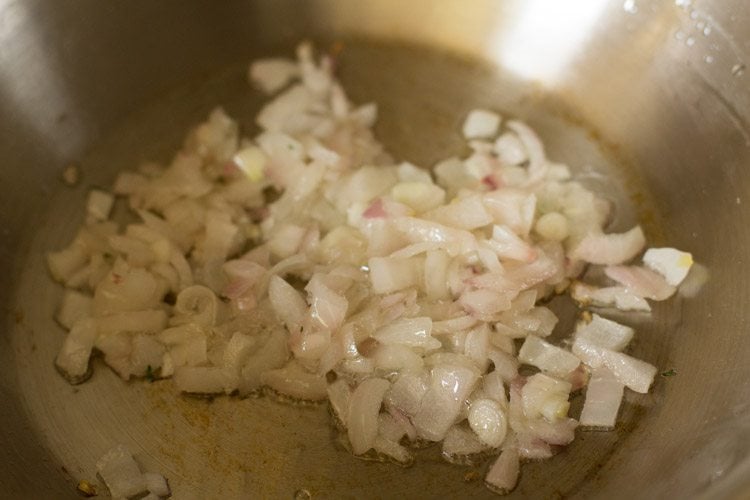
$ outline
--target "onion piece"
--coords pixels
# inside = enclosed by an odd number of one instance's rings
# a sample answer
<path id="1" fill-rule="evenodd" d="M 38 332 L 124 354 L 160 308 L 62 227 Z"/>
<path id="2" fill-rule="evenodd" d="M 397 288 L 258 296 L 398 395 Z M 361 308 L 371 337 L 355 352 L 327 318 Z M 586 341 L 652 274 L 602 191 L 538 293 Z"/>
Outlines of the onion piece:
<path id="1" fill-rule="evenodd" d="M 636 226 L 626 232 L 619 234 L 588 234 L 581 241 L 570 253 L 571 258 L 581 260 L 595 264 L 611 265 L 620 264 L 633 258 L 645 247 L 645 237 L 640 226 Z"/>
<path id="2" fill-rule="evenodd" d="M 646 251 L 643 257 L 644 264 L 654 271 L 660 273 L 665 279 L 668 284 L 676 287 L 683 281 L 688 274 L 693 263 L 693 259 L 690 253 L 680 251 L 673 248 L 651 248 Z"/>
<path id="3" fill-rule="evenodd" d="M 580 418 L 580 425 L 584 427 L 607 430 L 614 428 L 621 403 L 625 386 L 607 369 L 603 367 L 594 369 L 586 389 L 586 397 Z"/>
<path id="4" fill-rule="evenodd" d="M 250 66 L 248 75 L 251 81 L 259 87 L 266 93 L 270 94 L 275 92 L 287 85 L 289 81 L 299 75 L 299 70 L 297 64 L 293 61 L 281 58 L 275 58 L 273 59 L 262 59 L 254 61 Z"/>
<path id="5" fill-rule="evenodd" d="M 399 259 L 387 257 L 374 257 L 369 260 L 368 264 L 373 290 L 377 293 L 391 293 L 406 288 L 417 285 L 420 281 L 420 277 L 417 266 L 417 261 L 413 259 Z"/>
<path id="6" fill-rule="evenodd" d="M 64 327 L 69 330 L 73 327 L 76 322 L 84 318 L 91 316 L 92 298 L 89 296 L 74 290 L 69 290 L 65 289 L 56 316 L 56 320 Z"/>
<path id="7" fill-rule="evenodd" d="M 301 328 L 303 322 L 308 309 L 307 304 L 298 291 L 286 281 L 278 276 L 274 276 L 270 277 L 268 292 L 269 299 L 276 315 L 287 327 L 288 331 L 295 331 Z"/>
<path id="8" fill-rule="evenodd" d="M 55 360 L 55 364 L 58 369 L 70 383 L 77 384 L 83 382 L 90 376 L 89 361 L 94 344 L 98 334 L 96 320 L 89 318 L 85 318 L 78 321 L 66 336 L 64 343 Z"/>
<path id="9" fill-rule="evenodd" d="M 583 305 L 590 305 L 598 307 L 614 307 L 623 311 L 633 311 L 650 312 L 651 308 L 646 300 L 633 294 L 626 288 L 621 286 L 600 288 L 576 281 L 571 286 L 570 290 L 572 298 Z"/>
<path id="10" fill-rule="evenodd" d="M 165 477 L 160 474 L 152 472 L 145 472 L 143 475 L 146 482 L 146 487 L 150 493 L 158 497 L 169 497 L 171 493 L 169 486 Z"/>
<path id="11" fill-rule="evenodd" d="M 606 276 L 622 285 L 635 295 L 646 298 L 659 301 L 667 299 L 674 294 L 676 290 L 674 286 L 669 285 L 661 275 L 649 269 L 638 266 L 609 266 L 605 268 Z"/>
<path id="12" fill-rule="evenodd" d="M 266 371 L 260 374 L 260 382 L 280 394 L 301 401 L 321 401 L 325 399 L 327 395 L 325 377 L 307 372 L 297 361 L 292 361 L 282 368 Z"/>
<path id="13" fill-rule="evenodd" d="M 597 314 L 593 314 L 591 321 L 578 329 L 575 334 L 575 338 L 580 338 L 597 346 L 615 351 L 621 351 L 625 348 L 632 338 L 635 331 L 631 328 L 608 319 L 604 318 Z"/>
<path id="14" fill-rule="evenodd" d="M 360 383 L 352 394 L 347 415 L 347 434 L 352 447 L 352 452 L 356 455 L 361 455 L 373 447 L 378 430 L 378 416 L 384 395 L 391 385 L 387 380 L 378 378 L 369 378 Z"/>
<path id="15" fill-rule="evenodd" d="M 147 492 L 147 487 L 146 480 L 140 470 L 128 449 L 123 445 L 119 445 L 110 450 L 98 460 L 96 466 L 98 473 L 102 478 L 107 486 L 113 498 L 129 498 Z"/>
<path id="16" fill-rule="evenodd" d="M 432 368 L 430 387 L 422 399 L 420 407 L 413 419 L 413 423 L 422 438 L 432 441 L 438 441 L 442 440 L 450 427 L 454 422 L 460 411 L 462 403 L 476 384 L 478 377 L 475 371 L 464 367 L 452 365 L 439 365 Z"/>
<path id="17" fill-rule="evenodd" d="M 653 382 L 657 369 L 648 363 L 631 357 L 622 353 L 599 347 L 581 338 L 577 338 L 573 345 L 573 352 L 585 363 L 593 368 L 604 367 L 611 371 L 615 378 L 630 389 L 640 393 L 647 393 L 650 386 Z"/>
<path id="18" fill-rule="evenodd" d="M 480 460 L 481 454 L 486 451 L 487 446 L 482 443 L 474 432 L 459 424 L 451 427 L 447 432 L 442 444 L 442 456 L 447 462 L 456 464 L 467 465 L 471 465 Z"/>
<path id="19" fill-rule="evenodd" d="M 531 419 L 543 417 L 552 422 L 562 419 L 566 416 L 570 405 L 568 401 L 569 394 L 572 387 L 570 383 L 539 373 L 528 378 L 526 383 L 521 390 L 522 398 L 523 411 L 526 417 Z"/>
<path id="20" fill-rule="evenodd" d="M 580 361 L 576 356 L 565 350 L 549 343 L 533 335 L 529 335 L 519 351 L 518 358 L 521 362 L 535 366 L 550 374 L 563 377 L 574 370 L 579 366 Z"/>
<path id="21" fill-rule="evenodd" d="M 497 132 L 502 118 L 497 113 L 482 109 L 475 109 L 470 111 L 463 125 L 463 136 L 468 139 L 475 138 L 493 137 Z"/>
<path id="22" fill-rule="evenodd" d="M 416 318 L 406 318 L 395 321 L 381 328 L 372 334 L 372 337 L 382 344 L 396 344 L 428 350 L 438 349 L 441 345 L 440 341 L 431 337 L 432 325 L 432 320 L 428 317 L 420 317 Z"/>
<path id="23" fill-rule="evenodd" d="M 476 434 L 481 442 L 493 448 L 497 448 L 504 442 L 507 431 L 507 419 L 505 412 L 500 403 L 491 399 L 479 399 L 472 402 L 469 409 L 468 420 L 470 427 Z"/>
<path id="24" fill-rule="evenodd" d="M 420 407 L 422 399 L 427 392 L 429 387 L 429 378 L 425 373 L 421 372 L 416 373 L 402 372 L 392 385 L 385 398 L 387 404 L 396 408 L 408 416 L 412 416 L 416 414 Z"/>
<path id="25" fill-rule="evenodd" d="M 502 452 L 489 469 L 485 479 L 485 483 L 489 489 L 496 493 L 503 495 L 508 493 L 513 490 L 516 486 L 520 472 L 520 466 L 519 453 L 515 447 L 510 447 L 502 451 Z"/>

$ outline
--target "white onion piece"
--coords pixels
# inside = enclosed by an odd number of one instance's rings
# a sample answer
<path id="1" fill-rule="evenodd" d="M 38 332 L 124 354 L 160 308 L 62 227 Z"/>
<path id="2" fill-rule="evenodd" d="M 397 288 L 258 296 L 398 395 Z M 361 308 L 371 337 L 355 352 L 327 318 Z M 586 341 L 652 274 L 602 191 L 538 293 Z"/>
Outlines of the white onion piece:
<path id="1" fill-rule="evenodd" d="M 413 463 L 414 457 L 408 449 L 396 442 L 386 439 L 379 435 L 374 439 L 372 448 L 379 454 L 385 455 L 393 461 L 403 466 L 408 466 Z"/>
<path id="2" fill-rule="evenodd" d="M 251 81 L 267 93 L 273 93 L 283 88 L 292 79 L 298 76 L 299 72 L 297 64 L 293 61 L 281 58 L 274 58 L 272 59 L 262 59 L 254 61 L 250 66 L 248 75 Z"/>
<path id="3" fill-rule="evenodd" d="M 223 319 L 224 315 L 224 309 L 215 293 L 210 289 L 204 286 L 198 285 L 194 285 L 183 290 L 178 294 L 174 309 L 174 313 L 173 324 L 180 324 L 186 322 L 192 322 L 201 326 L 208 327 L 215 325 Z"/>
<path id="4" fill-rule="evenodd" d="M 311 98 L 309 91 L 303 85 L 295 85 L 282 93 L 274 100 L 264 106 L 256 117 L 256 123 L 265 130 L 276 132 L 285 130 L 292 119 L 302 111 L 306 110 L 309 105 Z"/>
<path id="5" fill-rule="evenodd" d="M 292 361 L 282 368 L 266 371 L 260 374 L 260 382 L 269 387 L 281 395 L 288 396 L 296 400 L 309 401 L 320 401 L 325 399 L 327 395 L 325 377 L 307 372 L 297 361 Z"/>
<path id="6" fill-rule="evenodd" d="M 449 298 L 449 290 L 447 284 L 447 274 L 449 262 L 449 258 L 446 252 L 442 250 L 436 249 L 427 252 L 424 265 L 425 266 L 424 275 L 424 288 L 426 295 L 432 300 Z"/>
<path id="7" fill-rule="evenodd" d="M 390 412 L 383 412 L 378 415 L 378 435 L 391 442 L 398 443 L 407 433 L 406 429 L 401 420 L 397 420 Z"/>
<path id="8" fill-rule="evenodd" d="M 507 418 L 501 404 L 491 399 L 479 399 L 472 402 L 469 409 L 468 421 L 471 428 L 482 442 L 491 447 L 496 448 L 500 446 L 505 439 L 507 431 Z"/>
<path id="9" fill-rule="evenodd" d="M 143 475 L 146 482 L 146 487 L 150 493 L 158 497 L 169 497 L 171 493 L 169 486 L 165 477 L 160 474 L 152 472 L 145 472 Z"/>
<path id="10" fill-rule="evenodd" d="M 631 357 L 625 354 L 596 346 L 578 337 L 573 345 L 573 352 L 585 363 L 593 368 L 606 367 L 614 375 L 616 379 L 629 388 L 640 393 L 647 393 L 657 371 L 656 367 L 648 363 Z"/>
<path id="11" fill-rule="evenodd" d="M 511 304 L 510 296 L 506 293 L 502 293 L 487 289 L 465 291 L 461 296 L 458 301 L 465 310 L 471 314 L 477 316 L 490 316 L 510 308 Z"/>
<path id="12" fill-rule="evenodd" d="M 507 226 L 503 225 L 494 225 L 492 232 L 492 238 L 486 241 L 492 249 L 502 258 L 511 259 L 526 262 L 531 262 L 535 260 L 537 256 L 537 251 L 524 241 Z"/>
<path id="13" fill-rule="evenodd" d="M 258 348 L 258 342 L 257 338 L 243 333 L 237 330 L 231 337 L 225 346 L 222 357 L 222 363 L 224 367 L 238 373 L 244 364 L 248 356 Z"/>
<path id="14" fill-rule="evenodd" d="M 147 488 L 146 480 L 140 470 L 128 449 L 123 445 L 119 445 L 110 450 L 98 460 L 96 466 L 98 473 L 102 478 L 107 486 L 113 498 L 129 498 L 146 492 Z"/>
<path id="15" fill-rule="evenodd" d="M 92 305 L 92 312 L 96 315 L 103 315 L 126 311 L 137 311 L 154 308 L 160 304 L 165 291 L 164 287 L 159 283 L 151 273 L 143 269 L 130 267 L 124 261 L 117 261 L 109 274 L 97 285 Z"/>
<path id="16" fill-rule="evenodd" d="M 570 383 L 539 373 L 528 378 L 526 383 L 521 390 L 523 409 L 525 416 L 530 419 L 543 417 L 552 422 L 562 419 L 566 416 L 570 405 L 568 401 L 569 394 L 572 387 Z"/>
<path id="17" fill-rule="evenodd" d="M 286 281 L 278 276 L 273 275 L 269 282 L 268 295 L 272 306 L 277 316 L 287 327 L 291 331 L 298 330 L 301 326 L 307 313 L 307 304 L 298 291 Z"/>
<path id="18" fill-rule="evenodd" d="M 529 126 L 522 122 L 516 120 L 512 120 L 507 123 L 508 128 L 515 132 L 526 150 L 529 160 L 529 174 L 532 179 L 543 172 L 541 171 L 546 168 L 547 161 L 543 145 L 540 139 L 534 131 Z"/>
<path id="19" fill-rule="evenodd" d="M 661 275 L 649 269 L 638 266 L 609 266 L 605 268 L 605 275 L 626 288 L 635 295 L 646 298 L 659 301 L 664 300 L 673 295 L 676 290 L 674 286 L 669 285 Z"/>
<path id="20" fill-rule="evenodd" d="M 444 225 L 459 229 L 468 230 L 472 230 L 486 226 L 493 222 L 493 217 L 486 211 L 481 195 L 473 195 L 454 201 L 447 205 L 443 205 L 425 214 L 424 217 Z"/>
<path id="21" fill-rule="evenodd" d="M 466 330 L 474 326 L 479 320 L 472 316 L 468 315 L 465 315 L 454 318 L 438 321 L 434 321 L 432 325 L 432 334 L 434 335 L 452 333 L 457 331 Z"/>
<path id="22" fill-rule="evenodd" d="M 598 307 L 614 307 L 623 311 L 633 311 L 650 312 L 651 308 L 646 300 L 633 294 L 626 288 L 621 286 L 600 288 L 594 287 L 577 281 L 572 284 L 570 289 L 572 298 L 583 305 L 590 305 Z"/>
<path id="23" fill-rule="evenodd" d="M 420 436 L 431 441 L 441 441 L 459 413 L 463 402 L 473 388 L 478 378 L 475 371 L 460 366 L 438 365 L 432 369 L 430 386 L 423 398 L 419 410 L 412 420 Z"/>
<path id="24" fill-rule="evenodd" d="M 332 413 L 339 423 L 345 427 L 347 426 L 347 422 L 350 400 L 351 400 L 352 390 L 348 383 L 342 378 L 340 378 L 327 386 L 328 399 Z"/>
<path id="25" fill-rule="evenodd" d="M 513 165 L 519 165 L 526 161 L 528 157 L 525 149 L 518 136 L 511 132 L 507 132 L 500 135 L 494 143 L 493 149 L 502 164 Z"/>
<path id="26" fill-rule="evenodd" d="M 569 234 L 568 219 L 562 214 L 558 212 L 550 212 L 541 216 L 536 222 L 534 226 L 535 232 L 545 239 L 555 241 L 562 241 L 566 239 Z"/>
<path id="27" fill-rule="evenodd" d="M 496 224 L 508 226 L 521 237 L 527 237 L 533 223 L 537 200 L 535 194 L 530 194 L 524 191 L 512 188 L 503 188 L 491 192 L 484 195 L 484 203 L 487 210 L 494 218 Z"/>
<path id="28" fill-rule="evenodd" d="M 395 344 L 384 344 L 377 347 L 371 356 L 376 368 L 384 371 L 405 370 L 409 371 L 420 370 L 424 365 L 423 359 L 408 346 Z"/>
<path id="29" fill-rule="evenodd" d="M 323 275 L 315 274 L 305 288 L 308 292 L 310 304 L 310 314 L 313 319 L 317 320 L 321 327 L 331 331 L 335 331 L 339 329 L 343 323 L 348 307 L 348 302 L 345 297 L 331 289 L 324 281 Z"/>
<path id="30" fill-rule="evenodd" d="M 624 385 L 616 379 L 608 369 L 601 367 L 593 370 L 592 374 L 586 389 L 586 396 L 580 419 L 580 426 L 608 430 L 614 428 L 623 396 Z"/>
<path id="31" fill-rule="evenodd" d="M 526 424 L 531 435 L 551 445 L 565 446 L 572 442 L 575 437 L 575 431 L 579 422 L 571 418 L 561 418 L 554 422 L 550 422 L 543 418 L 541 419 L 530 419 Z"/>
<path id="32" fill-rule="evenodd" d="M 645 237 L 640 226 L 636 226 L 626 232 L 619 234 L 587 234 L 570 254 L 571 258 L 581 260 L 595 264 L 611 265 L 620 264 L 634 258 L 645 246 Z"/>
<path id="33" fill-rule="evenodd" d="M 568 351 L 553 345 L 533 335 L 529 335 L 519 351 L 518 358 L 521 362 L 535 366 L 550 374 L 563 377 L 577 368 L 580 363 L 579 359 Z"/>
<path id="34" fill-rule="evenodd" d="M 482 380 L 482 392 L 488 397 L 499 403 L 503 408 L 507 408 L 508 400 L 505 388 L 504 380 L 500 373 L 495 370 L 485 375 Z"/>
<path id="35" fill-rule="evenodd" d="M 664 276 L 668 284 L 672 286 L 678 286 L 685 278 L 688 274 L 693 263 L 693 259 L 690 253 L 680 251 L 673 248 L 651 248 L 646 251 L 643 257 L 643 261 L 646 266 Z"/>
<path id="36" fill-rule="evenodd" d="M 114 197 L 112 194 L 96 189 L 94 189 L 89 192 L 87 200 L 87 213 L 91 216 L 98 220 L 104 220 L 108 219 L 114 202 Z"/>
<path id="37" fill-rule="evenodd" d="M 436 349 L 441 346 L 440 341 L 431 337 L 432 321 L 429 317 L 420 317 L 416 318 L 406 318 L 395 321 L 379 329 L 371 335 L 380 343 L 387 344 L 396 344 L 428 350 Z"/>
<path id="38" fill-rule="evenodd" d="M 452 257 L 470 252 L 475 250 L 477 245 L 476 239 L 472 233 L 464 230 L 452 228 L 438 223 L 410 217 L 398 217 L 393 220 L 393 226 L 401 232 L 413 243 L 425 241 L 433 242 L 437 243 Z"/>
<path id="39" fill-rule="evenodd" d="M 88 378 L 89 373 L 89 361 L 96 338 L 98 334 L 95 320 L 88 318 L 77 321 L 66 337 L 64 343 L 55 360 L 56 367 L 62 372 L 66 379 L 75 384 L 82 382 Z"/>
<path id="40" fill-rule="evenodd" d="M 625 348 L 632 338 L 634 334 L 634 330 L 628 326 L 622 325 L 611 320 L 604 318 L 597 314 L 593 314 L 591 321 L 578 329 L 575 334 L 575 338 L 580 338 L 597 346 L 615 351 L 621 351 Z"/>
<path id="41" fill-rule="evenodd" d="M 57 312 L 56 317 L 57 321 L 69 331 L 78 320 L 91 316 L 92 297 L 73 290 L 66 289 Z"/>
<path id="42" fill-rule="evenodd" d="M 445 460 L 451 463 L 462 464 L 464 465 L 469 464 L 473 461 L 473 456 L 476 456 L 486 451 L 486 447 L 472 430 L 466 428 L 459 424 L 451 427 L 446 434 L 442 444 L 442 455 Z"/>
<path id="43" fill-rule="evenodd" d="M 68 281 L 75 273 L 85 266 L 88 259 L 88 253 L 85 246 L 75 241 L 69 247 L 57 252 L 51 252 L 47 254 L 47 261 L 48 267 L 53 278 L 58 281 L 64 283 Z"/>
<path id="44" fill-rule="evenodd" d="M 463 134 L 466 139 L 477 138 L 491 137 L 495 136 L 499 128 L 501 119 L 499 115 L 490 111 L 482 109 L 475 109 L 470 111 L 463 125 Z"/>
<path id="45" fill-rule="evenodd" d="M 485 372 L 489 363 L 489 326 L 485 323 L 480 326 L 469 331 L 466 336 L 464 343 L 464 354 L 475 362 L 476 365 L 483 374 Z"/>
<path id="46" fill-rule="evenodd" d="M 503 495 L 508 493 L 516 487 L 520 471 L 520 466 L 519 453 L 515 447 L 510 447 L 502 451 L 502 452 L 489 469 L 485 479 L 486 486 L 496 493 Z"/>
<path id="47" fill-rule="evenodd" d="M 296 254 L 300 248 L 308 229 L 294 224 L 283 224 L 276 227 L 272 236 L 267 240 L 267 247 L 273 256 L 282 259 L 289 257 Z"/>
<path id="48" fill-rule="evenodd" d="M 417 285 L 420 281 L 420 277 L 417 262 L 413 259 L 399 259 L 387 257 L 374 257 L 369 259 L 368 265 L 373 289 L 376 293 L 391 293 L 406 288 Z"/>
<path id="49" fill-rule="evenodd" d="M 494 366 L 494 370 L 505 382 L 509 382 L 517 377 L 519 364 L 518 360 L 513 356 L 503 351 L 495 349 L 490 349 L 488 355 Z"/>
<path id="50" fill-rule="evenodd" d="M 416 181 L 400 182 L 391 188 L 391 196 L 393 200 L 408 206 L 418 213 L 426 212 L 443 205 L 445 198 L 445 191 L 439 187 L 431 183 Z"/>
<path id="51" fill-rule="evenodd" d="M 423 373 L 410 373 L 406 372 L 400 374 L 391 387 L 385 398 L 387 403 L 409 416 L 415 415 L 419 409 L 422 399 L 427 392 L 429 387 L 429 377 Z"/>
<path id="52" fill-rule="evenodd" d="M 287 337 L 282 329 L 275 329 L 270 335 L 264 344 L 256 351 L 247 357 L 241 370 L 238 386 L 241 395 L 246 395 L 256 391 L 261 388 L 262 382 L 261 378 L 263 374 L 270 370 L 278 369 L 284 366 L 289 356 L 289 352 L 287 342 Z M 284 381 L 283 374 L 278 374 L 279 384 Z M 317 387 L 315 381 L 312 386 Z"/>
<path id="53" fill-rule="evenodd" d="M 391 385 L 387 380 L 378 378 L 369 378 L 360 383 L 354 391 L 351 397 L 347 419 L 347 434 L 352 447 L 352 452 L 356 455 L 361 455 L 373 447 L 378 430 L 378 416 L 384 395 Z"/>
<path id="54" fill-rule="evenodd" d="M 118 332 L 158 332 L 164 329 L 167 324 L 167 315 L 165 311 L 161 310 L 146 310 L 142 311 L 132 311 L 100 316 L 97 321 L 98 331 L 100 335 L 105 335 Z"/>

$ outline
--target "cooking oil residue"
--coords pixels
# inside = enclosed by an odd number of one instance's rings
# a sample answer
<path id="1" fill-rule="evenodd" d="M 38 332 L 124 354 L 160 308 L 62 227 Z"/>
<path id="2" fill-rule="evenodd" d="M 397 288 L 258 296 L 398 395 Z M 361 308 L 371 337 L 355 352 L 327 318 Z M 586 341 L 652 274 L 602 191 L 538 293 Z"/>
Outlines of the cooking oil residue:
<path id="1" fill-rule="evenodd" d="M 745 64 L 739 63 L 737 63 L 732 67 L 731 72 L 733 76 L 738 77 L 745 73 L 744 72 L 746 68 Z"/>

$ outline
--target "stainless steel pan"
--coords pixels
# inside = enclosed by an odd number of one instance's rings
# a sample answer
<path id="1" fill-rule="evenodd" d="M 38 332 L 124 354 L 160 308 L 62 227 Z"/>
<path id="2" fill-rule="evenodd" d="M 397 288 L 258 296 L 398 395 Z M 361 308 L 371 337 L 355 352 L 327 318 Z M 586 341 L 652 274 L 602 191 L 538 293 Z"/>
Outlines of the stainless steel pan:
<path id="1" fill-rule="evenodd" d="M 294 408 L 263 399 L 209 401 L 177 396 L 167 383 L 124 383 L 102 365 L 87 384 L 72 388 L 56 374 L 52 363 L 63 333 L 51 318 L 61 291 L 48 280 L 42 253 L 66 244 L 82 216 L 82 199 L 90 185 L 108 185 L 117 169 L 131 167 L 143 159 L 166 159 L 186 131 L 219 102 L 250 132 L 258 98 L 248 93 L 244 70 L 254 56 L 287 53 L 300 38 L 311 37 L 321 46 L 342 40 L 341 77 L 356 101 L 377 100 L 382 105 L 378 133 L 399 157 L 424 165 L 460 147 L 452 139 L 466 110 L 481 104 L 528 120 L 544 136 L 551 158 L 584 167 L 579 173 L 612 197 L 621 209 L 615 227 L 641 217 L 652 240 L 690 250 L 709 269 L 710 279 L 698 297 L 659 304 L 650 318 L 639 318 L 634 354 L 678 375 L 659 378 L 649 396 L 627 398 L 616 432 L 587 433 L 551 461 L 526 465 L 514 497 L 725 498 L 750 495 L 750 343 L 748 297 L 750 278 L 750 75 L 743 70 L 750 54 L 750 8 L 744 0 L 709 1 L 587 0 L 452 1 L 345 0 L 228 2 L 192 1 L 0 0 L 0 357 L 0 490 L 6 498 L 74 498 L 78 479 L 94 481 L 96 459 L 116 443 L 127 443 L 141 463 L 168 476 L 177 499 L 196 498 L 316 498 L 429 498 L 490 495 L 468 470 L 444 465 L 431 450 L 411 469 L 354 460 L 337 444 L 324 407 Z M 72 161 L 81 164 L 83 181 L 73 190 L 60 182 L 61 169 Z"/>

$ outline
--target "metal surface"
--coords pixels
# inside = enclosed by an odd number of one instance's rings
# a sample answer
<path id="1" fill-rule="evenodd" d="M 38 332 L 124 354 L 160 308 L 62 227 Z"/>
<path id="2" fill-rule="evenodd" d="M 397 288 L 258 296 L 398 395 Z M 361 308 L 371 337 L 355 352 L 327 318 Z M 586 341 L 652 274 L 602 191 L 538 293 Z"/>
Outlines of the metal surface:
<path id="1" fill-rule="evenodd" d="M 699 297 L 659 304 L 650 317 L 640 317 L 634 354 L 678 375 L 657 380 L 650 396 L 626 398 L 619 429 L 610 433 L 582 433 L 575 443 L 547 462 L 526 465 L 515 497 L 727 498 L 750 494 L 750 362 L 750 337 L 747 332 L 750 240 L 750 93 L 744 68 L 750 54 L 750 9 L 743 0 L 709 1 L 532 0 L 516 1 L 337 1 L 197 2 L 0 0 L 0 302 L 4 306 L 0 320 L 0 487 L 8 498 L 74 498 L 78 479 L 95 480 L 95 460 L 116 443 L 127 443 L 142 464 L 169 477 L 176 498 L 290 498 L 302 488 L 317 498 L 489 496 L 480 481 L 463 482 L 466 470 L 441 463 L 430 450 L 412 469 L 354 460 L 337 444 L 324 407 L 295 408 L 264 399 L 217 398 L 211 402 L 177 396 L 167 383 L 124 383 L 99 363 L 90 382 L 71 388 L 56 374 L 52 363 L 63 333 L 51 319 L 61 292 L 47 277 L 42 254 L 66 244 L 82 217 L 82 201 L 88 186 L 109 184 L 117 169 L 131 167 L 143 159 L 166 159 L 186 131 L 219 102 L 249 130 L 259 96 L 249 97 L 243 69 L 254 56 L 288 51 L 302 37 L 346 42 L 340 74 L 354 101 L 377 100 L 382 106 L 378 135 L 398 157 L 426 165 L 459 147 L 452 139 L 466 110 L 482 104 L 528 120 L 541 134 L 553 159 L 568 162 L 620 203 L 618 225 L 640 216 L 654 241 L 690 250 L 712 275 Z M 82 163 L 83 183 L 73 190 L 60 183 L 60 171 L 70 160 Z"/>

